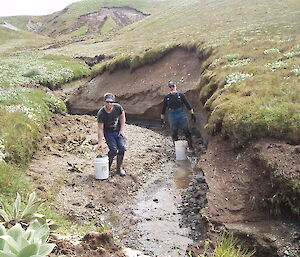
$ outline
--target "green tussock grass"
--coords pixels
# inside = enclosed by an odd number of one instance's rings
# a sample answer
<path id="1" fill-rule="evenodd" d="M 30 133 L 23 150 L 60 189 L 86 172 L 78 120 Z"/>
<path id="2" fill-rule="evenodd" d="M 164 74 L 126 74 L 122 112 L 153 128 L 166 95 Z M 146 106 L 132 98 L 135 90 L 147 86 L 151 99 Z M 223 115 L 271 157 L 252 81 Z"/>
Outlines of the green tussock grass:
<path id="1" fill-rule="evenodd" d="M 51 112 L 64 113 L 66 110 L 65 104 L 58 99 L 39 90 L 35 90 L 18 88 L 12 88 L 1 92 L 0 93 L 0 110 L 1 116 L 0 125 L 0 136 L 2 148 L 1 151 L 4 160 L 10 163 L 18 165 L 24 165 L 29 162 L 33 154 L 37 149 L 44 131 L 44 127 L 50 119 Z"/>
<path id="2" fill-rule="evenodd" d="M 170 46 L 166 45 L 168 46 L 151 49 L 147 51 L 141 56 L 122 55 L 118 55 L 112 59 L 94 66 L 92 70 L 92 76 L 96 76 L 101 74 L 106 71 L 111 73 L 117 70 L 122 69 L 129 69 L 131 72 L 147 64 L 149 64 L 153 63 L 157 61 L 173 49 L 174 49 L 175 46 Z"/>
<path id="3" fill-rule="evenodd" d="M 0 162 L 0 184 L 1 200 L 5 200 L 6 203 L 11 202 L 15 199 L 17 191 L 21 193 L 19 194 L 26 194 L 28 191 L 29 186 L 29 182 L 24 173 L 24 170 L 16 167 L 10 164 L 4 162 Z"/>
<path id="4" fill-rule="evenodd" d="M 286 139 L 293 143 L 300 143 L 300 138 L 299 109 L 300 99 L 299 76 L 293 71 L 293 67 L 300 65 L 300 59 L 296 54 L 289 54 L 291 60 L 285 56 L 286 52 L 291 53 L 296 44 L 294 41 L 285 40 L 279 49 L 275 47 L 272 41 L 262 42 L 258 42 L 254 51 L 250 51 L 250 47 L 253 48 L 253 44 L 243 43 L 238 49 L 233 47 L 223 48 L 214 59 L 209 67 L 201 77 L 200 88 L 200 98 L 206 109 L 211 112 L 206 128 L 211 134 L 215 134 L 221 131 L 231 139 L 234 145 L 239 146 L 244 145 L 250 140 L 254 138 L 268 137 L 268 136 L 281 139 Z M 280 61 L 278 66 L 269 65 L 277 62 Z M 279 65 L 284 61 L 286 65 Z M 272 52 L 274 48 L 279 51 Z M 260 56 L 256 51 L 261 52 Z"/>
<path id="5" fill-rule="evenodd" d="M 227 233 L 223 232 L 219 237 L 218 240 L 214 249 L 210 248 L 209 242 L 206 241 L 204 245 L 204 253 L 199 255 L 197 255 L 190 251 L 189 254 L 190 257 L 250 257 L 254 255 L 256 251 L 250 251 L 244 248 L 237 238 L 236 239 L 232 233 Z"/>

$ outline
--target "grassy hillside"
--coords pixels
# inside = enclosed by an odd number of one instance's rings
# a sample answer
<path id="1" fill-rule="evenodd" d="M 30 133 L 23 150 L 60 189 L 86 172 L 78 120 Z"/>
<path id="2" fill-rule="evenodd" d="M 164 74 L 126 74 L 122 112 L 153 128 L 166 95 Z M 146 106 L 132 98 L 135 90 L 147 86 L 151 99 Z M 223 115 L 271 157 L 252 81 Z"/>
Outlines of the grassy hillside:
<path id="1" fill-rule="evenodd" d="M 16 48 L 20 48 L 25 49 L 27 48 L 39 46 L 51 41 L 51 39 L 45 36 L 35 34 L 24 30 L 16 31 L 0 26 L 0 56 L 13 53 L 14 52 Z"/>

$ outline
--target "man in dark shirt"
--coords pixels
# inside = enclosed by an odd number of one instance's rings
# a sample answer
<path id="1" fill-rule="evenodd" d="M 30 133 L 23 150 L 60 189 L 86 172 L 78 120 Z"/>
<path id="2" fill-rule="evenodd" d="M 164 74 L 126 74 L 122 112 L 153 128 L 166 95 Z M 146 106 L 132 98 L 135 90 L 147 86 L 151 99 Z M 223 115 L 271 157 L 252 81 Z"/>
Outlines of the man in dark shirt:
<path id="1" fill-rule="evenodd" d="M 103 135 L 109 148 L 108 156 L 109 158 L 109 169 L 111 172 L 111 168 L 114 157 L 117 156 L 117 171 L 121 176 L 125 176 L 126 174 L 122 167 L 124 156 L 125 150 L 125 137 L 124 139 L 125 123 L 126 119 L 124 110 L 120 104 L 115 103 L 115 96 L 109 92 L 104 95 L 104 106 L 99 110 L 97 115 L 98 127 L 98 150 L 102 152 L 103 150 Z"/>
<path id="2" fill-rule="evenodd" d="M 192 139 L 191 134 L 188 127 L 188 122 L 186 114 L 184 110 L 185 105 L 191 116 L 194 123 L 196 120 L 193 109 L 187 100 L 184 94 L 177 91 L 176 86 L 174 82 L 169 81 L 168 85 L 171 92 L 164 97 L 163 106 L 161 114 L 161 123 L 164 124 L 165 113 L 168 109 L 168 118 L 170 126 L 172 133 L 172 137 L 173 141 L 178 141 L 178 133 L 179 129 L 182 129 L 184 133 L 188 143 L 189 149 L 189 153 L 194 151 Z"/>

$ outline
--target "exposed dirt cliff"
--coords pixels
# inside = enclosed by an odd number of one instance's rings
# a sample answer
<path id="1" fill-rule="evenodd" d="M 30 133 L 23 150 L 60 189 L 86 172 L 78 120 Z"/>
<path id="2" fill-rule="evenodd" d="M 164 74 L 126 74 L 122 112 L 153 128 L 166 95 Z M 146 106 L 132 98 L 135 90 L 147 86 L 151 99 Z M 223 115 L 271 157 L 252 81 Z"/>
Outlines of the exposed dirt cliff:
<path id="1" fill-rule="evenodd" d="M 201 60 L 193 53 L 188 52 L 182 49 L 175 49 L 153 65 L 146 65 L 138 69 L 131 73 L 129 70 L 119 70 L 113 73 L 106 73 L 93 79 L 80 88 L 69 99 L 68 104 L 70 113 L 77 114 L 95 114 L 98 110 L 102 100 L 103 96 L 106 92 L 111 92 L 117 96 L 117 101 L 123 105 L 127 114 L 134 117 L 158 119 L 160 114 L 163 97 L 168 91 L 167 83 L 169 80 L 177 82 L 177 87 L 180 92 L 197 92 L 197 85 L 203 60 Z"/>

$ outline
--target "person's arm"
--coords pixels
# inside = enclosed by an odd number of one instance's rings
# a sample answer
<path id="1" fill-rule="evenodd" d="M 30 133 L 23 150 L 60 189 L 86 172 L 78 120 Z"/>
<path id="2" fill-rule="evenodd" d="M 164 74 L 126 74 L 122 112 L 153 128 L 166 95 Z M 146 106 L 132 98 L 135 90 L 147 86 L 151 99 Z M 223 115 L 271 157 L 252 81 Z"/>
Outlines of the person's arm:
<path id="1" fill-rule="evenodd" d="M 98 123 L 98 149 L 99 151 L 103 151 L 103 140 L 104 132 L 103 134 L 104 124 L 102 123 Z"/>
<path id="2" fill-rule="evenodd" d="M 183 102 L 185 105 L 188 111 L 191 115 L 191 119 L 195 124 L 196 122 L 196 117 L 194 113 L 194 111 L 187 99 L 183 93 L 181 97 L 183 101 Z"/>
<path id="3" fill-rule="evenodd" d="M 125 126 L 126 118 L 124 110 L 123 110 L 120 116 L 120 130 L 119 135 L 122 135 L 124 138 L 125 134 Z"/>
<path id="4" fill-rule="evenodd" d="M 161 115 L 161 117 L 162 121 L 165 117 L 166 108 L 167 106 L 167 101 L 165 96 L 164 98 L 163 105 Z"/>

